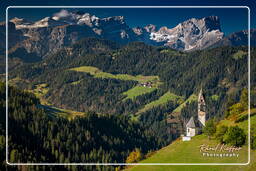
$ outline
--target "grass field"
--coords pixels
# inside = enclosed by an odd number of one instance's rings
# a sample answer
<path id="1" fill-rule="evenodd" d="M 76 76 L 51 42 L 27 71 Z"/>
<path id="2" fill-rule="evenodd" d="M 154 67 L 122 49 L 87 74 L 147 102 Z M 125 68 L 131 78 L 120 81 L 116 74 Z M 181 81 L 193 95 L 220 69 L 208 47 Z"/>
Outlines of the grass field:
<path id="1" fill-rule="evenodd" d="M 61 117 L 65 118 L 69 120 L 73 119 L 76 117 L 81 117 L 85 116 L 85 113 L 81 112 L 74 111 L 65 109 L 58 108 L 53 106 L 52 105 L 49 101 L 46 100 L 44 96 L 46 95 L 49 89 L 47 84 L 37 84 L 34 89 L 30 90 L 27 90 L 27 91 L 32 93 L 35 94 L 36 97 L 40 99 L 40 103 L 41 103 L 40 107 L 45 109 L 50 116 L 57 117 Z"/>
<path id="2" fill-rule="evenodd" d="M 150 157 L 146 159 L 141 161 L 140 163 L 246 163 L 248 159 L 248 146 L 244 145 L 238 153 L 240 157 L 222 157 L 224 158 L 216 157 L 207 157 L 203 156 L 199 151 L 199 146 L 202 144 L 212 145 L 216 145 L 219 143 L 213 139 L 209 140 L 203 133 L 202 135 L 198 135 L 192 138 L 192 141 L 184 142 L 179 139 L 173 142 L 172 144 L 157 151 Z M 145 171 L 149 170 L 170 171 L 199 171 L 203 170 L 224 171 L 230 171 L 228 170 L 237 171 L 243 170 L 247 171 L 251 171 L 256 170 L 256 151 L 251 149 L 251 163 L 246 166 L 204 166 L 200 165 L 196 166 L 175 166 L 177 165 L 170 166 L 133 166 L 128 168 L 127 170 L 134 171 Z M 247 132 L 248 128 L 248 122 L 247 120 L 237 123 L 236 124 Z M 256 126 L 256 115 L 251 116 L 251 126 Z M 235 125 L 229 120 L 224 120 L 219 123 L 225 125 Z"/>
<path id="3" fill-rule="evenodd" d="M 152 87 L 152 88 L 140 86 L 138 85 L 134 87 L 123 93 L 125 95 L 127 95 L 127 97 L 122 100 L 131 99 L 133 99 L 137 97 L 138 96 L 148 93 L 152 92 L 158 88 L 156 87 Z"/>
<path id="4" fill-rule="evenodd" d="M 137 96 L 152 92 L 153 91 L 158 88 L 158 87 L 161 83 L 158 76 L 150 76 L 136 75 L 136 76 L 125 74 L 113 74 L 101 71 L 101 70 L 95 67 L 89 66 L 80 66 L 82 67 L 78 67 L 69 69 L 69 70 L 79 72 L 84 72 L 88 73 L 96 78 L 108 78 L 131 81 L 129 80 L 140 82 L 138 83 L 152 82 L 152 87 L 145 87 L 138 85 L 137 85 L 134 87 L 125 92 L 122 94 L 128 96 L 122 100 L 133 99 L 137 97 Z M 79 84 L 81 80 L 71 83 L 74 85 Z"/>
<path id="5" fill-rule="evenodd" d="M 183 97 L 176 95 L 170 92 L 166 92 L 165 94 L 158 99 L 149 103 L 144 106 L 145 107 L 141 109 L 136 113 L 139 114 L 148 110 L 152 108 L 157 106 L 166 104 L 169 101 L 177 102 L 181 104 L 183 103 Z"/>
<path id="6" fill-rule="evenodd" d="M 78 67 L 69 69 L 69 70 L 74 71 L 81 72 L 85 72 L 90 74 L 97 78 L 110 78 L 124 80 L 130 80 L 137 81 L 141 83 L 147 82 L 150 81 L 156 82 L 159 81 L 159 77 L 157 76 L 146 76 L 140 75 L 134 76 L 126 74 L 116 74 L 116 75 L 109 73 L 104 72 L 99 69 L 95 67 L 89 66 L 80 66 L 82 67 Z"/>
<path id="7" fill-rule="evenodd" d="M 46 84 L 40 84 L 36 85 L 34 89 L 30 90 L 27 90 L 27 91 L 32 93 L 35 94 L 36 97 L 40 99 L 40 103 L 44 105 L 50 105 L 50 104 L 44 97 L 47 93 L 49 89 L 48 90 L 48 85 Z"/>
<path id="8" fill-rule="evenodd" d="M 197 96 L 194 94 L 193 94 L 181 104 L 172 112 L 180 112 L 182 109 L 183 108 L 185 107 L 187 103 L 189 103 L 193 101 L 196 101 L 197 100 Z"/>
<path id="9" fill-rule="evenodd" d="M 40 107 L 45 109 L 47 113 L 48 114 L 53 117 L 60 117 L 70 120 L 74 119 L 76 117 L 82 117 L 86 116 L 86 113 L 80 112 L 64 109 L 59 108 L 51 106 L 41 105 L 40 106 Z"/>

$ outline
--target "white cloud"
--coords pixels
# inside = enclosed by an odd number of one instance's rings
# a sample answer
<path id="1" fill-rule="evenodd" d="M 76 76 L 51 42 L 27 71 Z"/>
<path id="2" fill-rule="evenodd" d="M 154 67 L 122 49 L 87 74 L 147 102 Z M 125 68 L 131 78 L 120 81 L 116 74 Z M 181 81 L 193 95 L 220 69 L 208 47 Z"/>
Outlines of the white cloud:
<path id="1" fill-rule="evenodd" d="M 52 16 L 55 16 L 53 17 L 57 19 L 66 18 L 70 17 L 70 13 L 66 10 L 62 9 L 60 12 L 56 13 Z"/>

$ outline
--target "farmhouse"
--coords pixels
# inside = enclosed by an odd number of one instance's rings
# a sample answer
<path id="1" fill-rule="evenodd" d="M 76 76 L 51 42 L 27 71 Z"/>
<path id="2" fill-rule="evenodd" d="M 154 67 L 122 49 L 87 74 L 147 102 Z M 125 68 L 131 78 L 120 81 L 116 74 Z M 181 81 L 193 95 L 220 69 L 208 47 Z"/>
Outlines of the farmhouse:
<path id="1" fill-rule="evenodd" d="M 140 86 L 151 88 L 152 88 L 152 82 L 148 81 L 150 82 L 140 83 Z"/>

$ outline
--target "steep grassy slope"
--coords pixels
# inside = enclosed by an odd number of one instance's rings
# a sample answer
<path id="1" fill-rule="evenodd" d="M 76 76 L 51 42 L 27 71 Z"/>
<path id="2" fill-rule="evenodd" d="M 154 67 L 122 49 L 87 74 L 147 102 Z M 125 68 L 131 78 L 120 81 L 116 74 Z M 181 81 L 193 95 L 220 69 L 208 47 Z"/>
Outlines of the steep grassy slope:
<path id="1" fill-rule="evenodd" d="M 152 108 L 157 106 L 166 104 L 168 101 L 172 101 L 176 103 L 182 104 L 183 102 L 183 97 L 182 97 L 170 92 L 167 92 L 158 99 L 147 104 L 141 109 L 136 113 L 139 114 L 148 110 Z"/>
<path id="2" fill-rule="evenodd" d="M 197 96 L 194 94 L 193 94 L 181 104 L 172 112 L 180 112 L 182 109 L 183 108 L 185 107 L 187 103 L 189 103 L 193 101 L 196 101 L 197 100 Z"/>
<path id="3" fill-rule="evenodd" d="M 246 163 L 248 158 L 248 146 L 246 145 L 243 146 L 241 151 L 239 151 L 239 157 L 222 157 L 224 158 L 216 157 L 207 157 L 203 156 L 199 151 L 199 146 L 203 144 L 214 145 L 214 146 L 218 144 L 215 139 L 209 140 L 204 134 L 198 135 L 192 138 L 192 141 L 184 142 L 179 139 L 174 142 L 168 146 L 163 148 L 155 153 L 150 157 L 140 162 L 143 163 Z M 189 171 L 204 170 L 204 169 L 211 170 L 219 171 L 226 170 L 246 170 L 250 171 L 256 169 L 256 151 L 251 149 L 251 163 L 247 166 L 139 166 L 131 167 L 127 170 L 137 171 L 150 170 L 170 171 L 189 170 Z M 246 120 L 242 122 L 236 123 L 231 122 L 233 121 L 227 120 L 223 120 L 218 124 L 225 125 L 237 125 L 242 128 L 247 132 L 248 130 L 248 121 Z M 254 127 L 256 126 L 256 117 L 254 114 L 251 118 L 251 126 Z M 251 110 L 254 111 L 255 109 Z"/>
<path id="4" fill-rule="evenodd" d="M 177 140 L 170 145 L 158 151 L 153 155 L 147 159 L 144 160 L 140 163 L 243 163 L 247 162 L 247 146 L 244 146 L 240 152 L 239 153 L 239 157 L 222 157 L 224 158 L 218 157 L 209 157 L 203 156 L 200 152 L 199 146 L 203 144 L 212 145 L 210 146 L 215 146 L 219 143 L 213 140 L 209 140 L 206 135 L 200 135 L 193 137 L 192 141 L 188 141 L 184 142 L 180 139 Z"/>

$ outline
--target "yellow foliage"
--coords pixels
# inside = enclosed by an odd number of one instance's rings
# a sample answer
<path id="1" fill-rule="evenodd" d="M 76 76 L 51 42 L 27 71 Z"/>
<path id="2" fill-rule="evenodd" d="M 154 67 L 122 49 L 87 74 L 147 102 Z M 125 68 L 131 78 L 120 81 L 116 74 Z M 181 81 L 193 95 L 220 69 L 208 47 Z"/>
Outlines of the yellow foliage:
<path id="1" fill-rule="evenodd" d="M 136 148 L 135 150 L 130 153 L 126 160 L 126 163 L 135 163 L 141 160 L 142 158 L 142 154 L 139 149 Z"/>
<path id="2" fill-rule="evenodd" d="M 237 115 L 241 113 L 243 110 L 244 112 L 244 105 L 243 107 L 242 103 L 237 103 L 235 104 L 230 107 L 230 115 Z"/>

